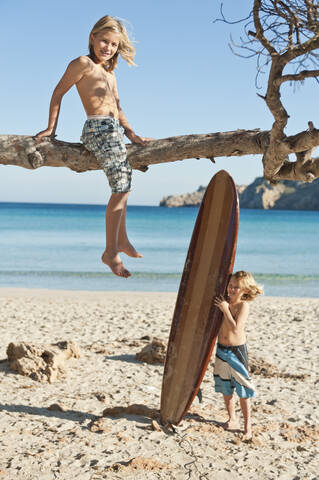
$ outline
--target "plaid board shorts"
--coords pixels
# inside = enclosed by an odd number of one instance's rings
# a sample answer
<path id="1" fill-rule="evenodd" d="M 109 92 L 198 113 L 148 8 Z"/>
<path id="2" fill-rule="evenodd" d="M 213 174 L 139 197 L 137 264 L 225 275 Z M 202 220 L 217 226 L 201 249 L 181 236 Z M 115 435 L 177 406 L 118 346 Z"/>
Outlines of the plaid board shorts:
<path id="1" fill-rule="evenodd" d="M 81 140 L 87 150 L 93 153 L 106 174 L 112 193 L 125 193 L 130 191 L 131 185 L 132 169 L 127 159 L 126 148 L 124 142 L 123 134 L 124 130 L 120 125 L 119 121 L 113 117 L 107 116 L 88 117 L 85 123 L 82 131 Z"/>

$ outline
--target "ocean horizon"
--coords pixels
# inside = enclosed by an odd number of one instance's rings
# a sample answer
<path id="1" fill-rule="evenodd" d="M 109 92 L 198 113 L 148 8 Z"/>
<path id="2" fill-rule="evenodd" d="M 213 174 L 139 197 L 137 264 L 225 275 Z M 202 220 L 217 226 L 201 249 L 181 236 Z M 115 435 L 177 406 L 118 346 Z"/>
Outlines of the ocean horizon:
<path id="1" fill-rule="evenodd" d="M 0 287 L 42 288 L 49 289 L 111 291 L 109 290 L 177 292 L 192 232 L 199 207 L 170 208 L 155 206 L 128 205 L 127 222 L 128 234 L 133 244 L 144 255 L 144 259 L 133 259 L 122 255 L 123 262 L 133 275 L 128 279 L 117 278 L 102 263 L 99 258 L 104 249 L 105 235 L 104 215 L 105 205 L 88 204 L 0 202 Z M 319 236 L 319 211 L 290 211 L 241 209 L 240 216 L 237 251 L 234 270 L 247 270 L 252 272 L 258 282 L 264 285 L 265 295 L 276 296 L 317 297 L 319 289 L 318 256 L 317 240 Z"/>

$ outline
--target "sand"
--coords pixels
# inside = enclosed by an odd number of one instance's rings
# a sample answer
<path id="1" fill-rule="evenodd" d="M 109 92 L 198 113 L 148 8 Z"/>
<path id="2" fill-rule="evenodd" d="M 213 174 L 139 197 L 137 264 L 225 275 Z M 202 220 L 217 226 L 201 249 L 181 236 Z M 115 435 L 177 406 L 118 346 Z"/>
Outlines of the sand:
<path id="1" fill-rule="evenodd" d="M 0 289 L 1 360 L 0 367 L 0 479 L 29 480 L 78 479 L 82 480 L 109 479 L 257 479 L 318 479 L 319 460 L 316 456 L 319 436 L 318 407 L 318 333 L 319 299 L 261 298 L 252 303 L 248 327 L 248 347 L 253 379 L 259 394 L 253 404 L 253 420 L 254 438 L 251 443 L 242 442 L 240 432 L 225 432 L 217 423 L 226 419 L 222 396 L 214 393 L 212 363 L 202 383 L 203 403 L 195 399 L 190 412 L 173 434 L 153 430 L 151 417 L 125 413 L 115 417 L 102 417 L 103 409 L 140 404 L 151 409 L 159 409 L 163 366 L 138 362 L 135 356 L 153 336 L 167 341 L 176 295 L 172 293 L 75 292 L 15 289 Z M 11 371 L 6 358 L 6 348 L 10 342 L 54 343 L 63 340 L 71 340 L 80 346 L 81 358 L 67 360 L 65 373 L 54 383 L 41 383 Z"/>

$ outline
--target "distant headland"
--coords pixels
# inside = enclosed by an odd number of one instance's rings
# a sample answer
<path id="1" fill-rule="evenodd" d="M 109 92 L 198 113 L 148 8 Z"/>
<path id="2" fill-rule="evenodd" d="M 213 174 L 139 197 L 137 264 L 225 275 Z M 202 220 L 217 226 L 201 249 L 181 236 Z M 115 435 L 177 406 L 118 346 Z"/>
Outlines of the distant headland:
<path id="1" fill-rule="evenodd" d="M 259 209 L 294 210 L 319 210 L 319 179 L 312 183 L 308 183 L 289 181 L 279 181 L 276 185 L 272 185 L 262 177 L 258 177 L 250 185 L 236 185 L 239 198 L 240 208 Z M 171 207 L 186 207 L 199 206 L 201 202 L 206 189 L 206 186 L 200 186 L 195 192 L 178 195 L 170 195 L 163 198 L 160 202 L 160 206 Z"/>

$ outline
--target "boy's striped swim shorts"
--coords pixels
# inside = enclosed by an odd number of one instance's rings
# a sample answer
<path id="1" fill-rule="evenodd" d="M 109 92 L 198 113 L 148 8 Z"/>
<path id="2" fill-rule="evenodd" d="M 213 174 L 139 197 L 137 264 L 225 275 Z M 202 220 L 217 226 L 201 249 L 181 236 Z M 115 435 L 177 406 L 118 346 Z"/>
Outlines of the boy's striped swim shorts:
<path id="1" fill-rule="evenodd" d="M 251 381 L 248 371 L 248 356 L 247 349 L 245 344 L 237 346 L 226 346 L 218 343 L 217 346 L 214 371 L 215 391 L 227 396 L 232 395 L 234 390 L 236 390 L 237 395 L 242 398 L 256 397 L 255 389 Z"/>
<path id="2" fill-rule="evenodd" d="M 131 185 L 132 170 L 127 158 L 126 148 L 124 142 L 123 134 L 124 130 L 120 125 L 119 121 L 113 117 L 107 116 L 94 116 L 88 118 L 85 123 L 82 131 L 81 140 L 87 150 L 93 153 L 106 174 L 112 193 L 125 193 L 130 191 Z"/>

